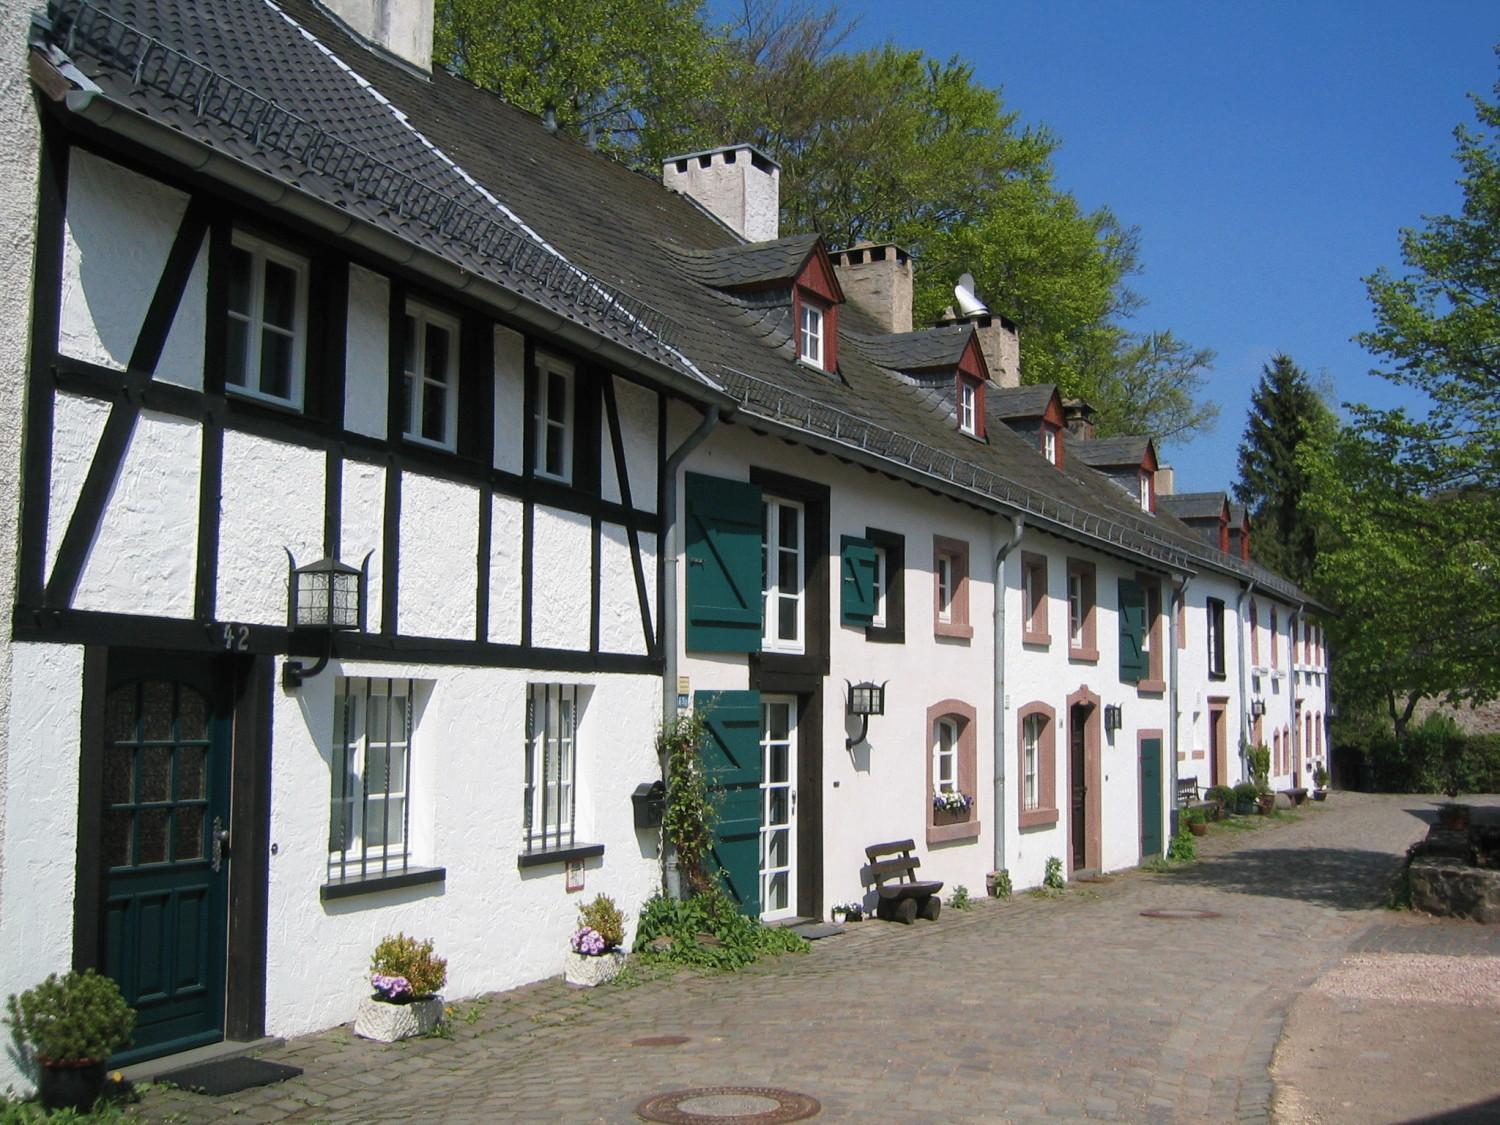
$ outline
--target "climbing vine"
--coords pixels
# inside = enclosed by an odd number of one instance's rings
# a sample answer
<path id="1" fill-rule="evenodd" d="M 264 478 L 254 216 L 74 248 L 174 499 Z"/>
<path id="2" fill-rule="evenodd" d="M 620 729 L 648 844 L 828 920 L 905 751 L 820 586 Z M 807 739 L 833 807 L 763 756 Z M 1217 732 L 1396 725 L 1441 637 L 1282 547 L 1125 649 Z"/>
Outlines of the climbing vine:
<path id="1" fill-rule="evenodd" d="M 702 868 L 710 846 L 718 814 L 717 792 L 708 779 L 702 762 L 701 749 L 707 734 L 706 716 L 695 710 L 680 714 L 662 726 L 658 740 L 658 749 L 665 759 L 666 789 L 662 828 L 664 836 L 676 853 L 678 866 L 687 887 L 693 891 L 701 891 L 711 883 Z"/>

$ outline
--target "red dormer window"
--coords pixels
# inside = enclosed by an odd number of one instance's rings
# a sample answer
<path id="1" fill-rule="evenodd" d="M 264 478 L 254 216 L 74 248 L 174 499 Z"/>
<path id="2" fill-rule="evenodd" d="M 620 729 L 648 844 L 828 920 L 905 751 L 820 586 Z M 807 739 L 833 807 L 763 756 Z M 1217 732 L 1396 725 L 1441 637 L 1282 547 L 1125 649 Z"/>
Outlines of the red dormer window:
<path id="1" fill-rule="evenodd" d="M 956 409 L 959 431 L 981 440 L 985 437 L 984 416 L 984 384 L 982 380 L 961 372 L 956 378 Z"/>
<path id="2" fill-rule="evenodd" d="M 799 358 L 804 361 L 820 369 L 824 368 L 825 312 L 806 297 L 801 304 L 799 323 Z"/>
<path id="3" fill-rule="evenodd" d="M 1044 421 L 1040 428 L 1040 449 L 1045 459 L 1051 464 L 1058 467 L 1062 467 L 1064 458 L 1063 443 L 1063 431 L 1061 426 L 1049 421 Z"/>
<path id="4" fill-rule="evenodd" d="M 838 307 L 844 298 L 826 251 L 820 242 L 792 280 L 793 321 L 798 361 L 818 370 L 831 373 L 837 371 Z"/>

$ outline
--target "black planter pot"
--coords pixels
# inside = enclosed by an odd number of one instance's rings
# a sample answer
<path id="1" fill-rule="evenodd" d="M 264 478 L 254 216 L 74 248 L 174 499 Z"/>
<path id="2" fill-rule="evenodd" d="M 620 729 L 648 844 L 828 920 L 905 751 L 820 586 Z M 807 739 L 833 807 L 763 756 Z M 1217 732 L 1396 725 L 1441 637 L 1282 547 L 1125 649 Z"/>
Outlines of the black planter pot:
<path id="1" fill-rule="evenodd" d="M 42 1065 L 40 1070 L 39 1093 L 41 1104 L 49 1110 L 71 1109 L 81 1113 L 90 1111 L 99 1097 L 105 1080 L 105 1066 L 103 1062 L 89 1062 L 78 1065 Z"/>

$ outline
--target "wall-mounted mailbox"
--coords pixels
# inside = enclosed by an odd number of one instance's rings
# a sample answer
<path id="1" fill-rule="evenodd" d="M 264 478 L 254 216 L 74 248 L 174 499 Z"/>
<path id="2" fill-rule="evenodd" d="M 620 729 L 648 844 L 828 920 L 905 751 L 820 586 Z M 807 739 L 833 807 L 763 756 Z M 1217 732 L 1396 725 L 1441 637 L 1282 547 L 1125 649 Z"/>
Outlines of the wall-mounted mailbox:
<path id="1" fill-rule="evenodd" d="M 636 787 L 632 795 L 634 815 L 634 824 L 637 829 L 659 828 L 663 821 L 665 798 L 664 783 L 659 780 L 651 783 L 642 783 Z"/>

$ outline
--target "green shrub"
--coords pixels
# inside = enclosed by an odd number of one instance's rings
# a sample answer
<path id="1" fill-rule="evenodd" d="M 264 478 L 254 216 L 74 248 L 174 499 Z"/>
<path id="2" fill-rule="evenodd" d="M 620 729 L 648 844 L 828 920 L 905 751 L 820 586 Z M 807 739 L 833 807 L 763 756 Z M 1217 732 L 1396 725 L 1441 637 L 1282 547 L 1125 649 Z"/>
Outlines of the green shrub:
<path id="1" fill-rule="evenodd" d="M 124 1000 L 114 980 L 89 970 L 49 975 L 44 981 L 18 995 L 12 993 L 7 1000 L 8 1022 L 41 1063 L 89 1060 L 101 1062 L 129 1043 L 137 1014 Z"/>
<path id="2" fill-rule="evenodd" d="M 692 891 L 704 891 L 710 882 L 703 870 L 703 860 L 712 844 L 714 827 L 717 822 L 720 795 L 712 784 L 702 763 L 701 746 L 707 734 L 706 715 L 698 710 L 679 715 L 663 726 L 658 735 L 658 750 L 665 760 L 666 786 L 662 828 L 664 837 L 674 850 L 678 866 L 687 887 Z"/>
<path id="3" fill-rule="evenodd" d="M 1065 883 L 1062 867 L 1062 860 L 1058 857 L 1052 856 L 1047 859 L 1045 867 L 1043 886 L 1050 890 L 1059 891 L 1064 889 Z"/>
<path id="4" fill-rule="evenodd" d="M 1194 806 L 1185 810 L 1185 819 L 1190 824 L 1202 824 L 1206 823 L 1206 814 L 1204 809 L 1200 806 Z"/>
<path id="5" fill-rule="evenodd" d="M 1227 785 L 1220 784 L 1210 788 L 1207 795 L 1210 800 L 1218 801 L 1226 812 L 1231 810 L 1235 802 L 1235 794 L 1234 789 Z"/>
<path id="6" fill-rule="evenodd" d="M 625 932 L 625 919 L 623 914 L 609 896 L 600 894 L 592 901 L 579 907 L 578 926 L 591 928 L 603 938 L 606 949 L 615 949 L 623 943 Z"/>
<path id="7" fill-rule="evenodd" d="M 642 907 L 633 950 L 645 959 L 722 970 L 736 970 L 764 955 L 807 952 L 808 941 L 785 927 L 769 927 L 740 913 L 722 889 L 714 885 L 684 900 L 674 900 L 658 894 Z M 661 937 L 672 939 L 664 949 L 650 949 L 651 943 Z M 708 942 L 700 941 L 700 934 L 712 939 Z"/>
<path id="8" fill-rule="evenodd" d="M 419 941 L 400 933 L 383 939 L 376 947 L 369 967 L 372 973 L 404 977 L 410 983 L 412 999 L 426 999 L 436 994 L 446 983 L 446 960 L 435 956 L 432 940 Z"/>
<path id="9" fill-rule="evenodd" d="M 1242 800 L 1254 802 L 1259 794 L 1259 790 L 1256 784 L 1250 781 L 1246 781 L 1234 785 L 1233 792 L 1236 805 Z"/>
<path id="10" fill-rule="evenodd" d="M 1265 792 L 1268 788 L 1268 782 L 1271 765 L 1271 752 L 1269 748 L 1263 745 L 1251 746 L 1247 753 L 1247 758 L 1257 792 Z"/>
<path id="11" fill-rule="evenodd" d="M 994 898 L 1007 899 L 1013 895 L 1013 883 L 1008 869 L 998 869 L 994 874 L 993 882 L 994 890 Z"/>
<path id="12" fill-rule="evenodd" d="M 973 908 L 969 892 L 965 885 L 957 884 L 953 889 L 948 905 L 955 910 L 964 911 Z"/>
<path id="13" fill-rule="evenodd" d="M 1195 840 L 1188 826 L 1188 821 L 1186 817 L 1179 817 L 1177 830 L 1173 836 L 1168 848 L 1167 859 L 1175 863 L 1185 863 L 1195 861 L 1197 857 Z"/>
<path id="14" fill-rule="evenodd" d="M 1374 733 L 1361 745 L 1369 770 L 1369 783 L 1379 792 L 1441 793 L 1451 796 L 1474 792 L 1494 792 L 1500 789 L 1500 735 L 1465 736 L 1449 716 L 1435 712 L 1415 727 L 1409 728 L 1404 739 L 1398 740 L 1388 731 Z"/>

